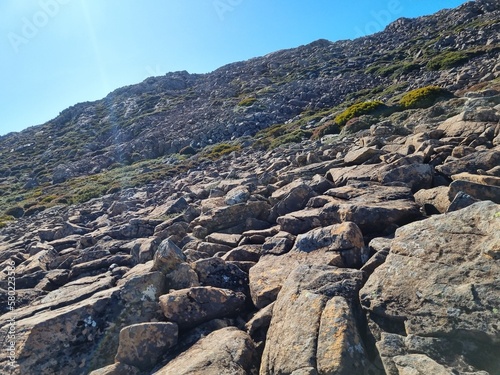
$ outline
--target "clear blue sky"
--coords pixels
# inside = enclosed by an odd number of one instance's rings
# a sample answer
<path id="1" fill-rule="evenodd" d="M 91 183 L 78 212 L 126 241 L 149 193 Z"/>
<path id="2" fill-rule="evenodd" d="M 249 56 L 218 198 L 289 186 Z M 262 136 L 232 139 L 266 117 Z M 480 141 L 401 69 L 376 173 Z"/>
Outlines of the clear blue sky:
<path id="1" fill-rule="evenodd" d="M 330 40 L 350 39 L 382 30 L 388 23 L 400 17 L 412 17 L 433 13 L 443 8 L 452 8 L 466 2 L 462 0 L 359 0 L 355 2 L 339 0 L 66 0 L 0 0 L 0 117 L 0 135 L 43 123 L 55 117 L 64 109 L 79 102 L 97 100 L 119 87 L 140 82 L 149 76 L 180 70 L 196 73 L 210 72 L 225 64 L 263 55 L 281 49 L 295 47 L 322 38 Z"/>

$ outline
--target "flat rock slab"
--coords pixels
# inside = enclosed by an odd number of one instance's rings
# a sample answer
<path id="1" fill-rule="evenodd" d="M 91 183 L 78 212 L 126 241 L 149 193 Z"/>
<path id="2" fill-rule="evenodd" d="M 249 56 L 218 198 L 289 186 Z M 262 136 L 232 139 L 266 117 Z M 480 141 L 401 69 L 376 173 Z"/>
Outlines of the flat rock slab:
<path id="1" fill-rule="evenodd" d="M 374 314 L 397 321 L 404 322 L 406 333 L 424 336 L 434 336 L 459 335 L 466 339 L 500 343 L 500 328 L 498 324 L 500 305 L 500 262 L 500 205 L 485 201 L 477 203 L 459 211 L 444 215 L 437 215 L 423 221 L 416 222 L 398 229 L 389 254 L 385 263 L 376 269 L 360 292 L 362 306 Z"/>

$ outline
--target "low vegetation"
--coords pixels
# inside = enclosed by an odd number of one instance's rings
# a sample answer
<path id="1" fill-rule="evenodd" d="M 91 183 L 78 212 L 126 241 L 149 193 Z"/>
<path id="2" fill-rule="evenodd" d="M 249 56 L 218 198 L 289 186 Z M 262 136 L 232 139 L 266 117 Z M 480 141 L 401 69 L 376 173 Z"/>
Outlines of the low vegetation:
<path id="1" fill-rule="evenodd" d="M 238 106 L 247 107 L 248 107 L 254 104 L 257 100 L 255 97 L 249 97 L 242 99 L 238 104 Z"/>
<path id="2" fill-rule="evenodd" d="M 353 118 L 368 114 L 374 114 L 381 111 L 387 107 L 383 102 L 379 101 L 368 101 L 354 104 L 350 106 L 341 113 L 335 117 L 335 122 L 338 126 L 343 127 L 347 122 Z"/>
<path id="3" fill-rule="evenodd" d="M 209 147 L 205 153 L 204 153 L 207 158 L 214 160 L 216 160 L 220 158 L 225 155 L 232 153 L 232 152 L 241 150 L 241 145 L 238 144 L 220 143 L 219 144 Z"/>
<path id="4" fill-rule="evenodd" d="M 399 102 L 400 106 L 404 109 L 425 108 L 432 106 L 435 102 L 441 98 L 446 97 L 450 97 L 451 93 L 444 89 L 437 86 L 427 86 L 421 88 L 410 91 L 402 96 Z"/>
<path id="5" fill-rule="evenodd" d="M 437 56 L 431 59 L 427 64 L 427 69 L 436 71 L 440 70 L 449 69 L 460 65 L 464 63 L 470 59 L 471 55 L 470 53 L 459 51 L 448 51 Z"/>

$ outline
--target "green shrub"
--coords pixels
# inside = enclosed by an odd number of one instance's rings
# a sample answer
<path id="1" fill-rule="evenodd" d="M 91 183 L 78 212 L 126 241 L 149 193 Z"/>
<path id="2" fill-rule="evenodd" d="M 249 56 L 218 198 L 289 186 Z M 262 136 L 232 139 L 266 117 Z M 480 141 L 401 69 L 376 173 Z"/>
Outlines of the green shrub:
<path id="1" fill-rule="evenodd" d="M 230 154 L 231 152 L 240 150 L 242 146 L 238 145 L 231 144 L 225 143 L 220 143 L 211 148 L 207 155 L 207 157 L 213 160 L 214 160 L 218 159 L 224 155 Z"/>
<path id="2" fill-rule="evenodd" d="M 441 54 L 431 59 L 427 64 L 427 68 L 434 71 L 448 69 L 458 66 L 465 62 L 469 60 L 471 56 L 469 53 L 460 51 L 449 51 Z"/>
<path id="3" fill-rule="evenodd" d="M 427 86 L 421 88 L 410 91 L 401 98 L 399 103 L 403 109 L 426 108 L 432 106 L 439 98 L 452 96 L 450 92 L 437 86 Z"/>
<path id="4" fill-rule="evenodd" d="M 341 113 L 335 117 L 335 123 L 341 127 L 345 125 L 350 119 L 363 115 L 368 114 L 373 114 L 387 108 L 383 102 L 379 101 L 368 101 L 354 104 L 349 107 Z"/>
<path id="5" fill-rule="evenodd" d="M 238 103 L 238 107 L 239 106 L 247 107 L 253 105 L 256 101 L 257 99 L 254 97 L 248 97 L 243 99 Z"/>
<path id="6" fill-rule="evenodd" d="M 0 228 L 2 228 L 6 226 L 9 222 L 14 220 L 15 218 L 13 216 L 5 214 L 1 215 L 0 216 Z"/>

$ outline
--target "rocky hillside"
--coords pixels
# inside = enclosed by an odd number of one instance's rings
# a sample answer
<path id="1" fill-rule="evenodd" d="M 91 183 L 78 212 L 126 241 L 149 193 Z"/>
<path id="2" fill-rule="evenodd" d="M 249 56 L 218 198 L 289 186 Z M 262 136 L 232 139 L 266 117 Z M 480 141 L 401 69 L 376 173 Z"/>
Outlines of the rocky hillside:
<path id="1" fill-rule="evenodd" d="M 51 195 L 63 202 L 80 202 L 78 182 L 69 182 L 48 194 L 43 193 L 52 185 L 74 180 L 75 176 L 95 175 L 129 165 L 139 161 L 165 157 L 164 163 L 172 163 L 172 157 L 191 144 L 198 153 L 207 146 L 256 134 L 272 125 L 296 121 L 297 117 L 316 114 L 320 117 L 297 125 L 290 133 L 300 129 L 299 139 L 311 136 L 303 130 L 313 129 L 323 117 L 340 110 L 357 101 L 377 99 L 389 103 L 406 91 L 431 84 L 456 92 L 478 83 L 494 80 L 498 75 L 495 68 L 500 47 L 499 5 L 497 0 L 481 0 L 467 3 L 456 9 L 443 11 L 431 16 L 414 19 L 399 19 L 381 33 L 351 41 L 330 42 L 323 39 L 295 49 L 281 51 L 247 61 L 230 64 L 208 74 L 171 73 L 160 77 L 152 77 L 139 84 L 117 89 L 100 101 L 78 104 L 63 111 L 59 116 L 43 125 L 0 137 L 0 179 L 1 189 L 0 208 L 6 209 L 18 202 L 31 204 L 40 195 Z M 133 181 L 130 186 L 141 184 Z"/>
<path id="2" fill-rule="evenodd" d="M 225 67 L 206 75 L 173 73 L 117 90 L 101 101 L 73 106 L 49 123 L 1 138 L 1 203 L 4 214 L 0 221 L 0 372 L 7 374 L 169 374 L 325 374 L 394 375 L 423 374 L 500 375 L 500 114 L 499 7 L 497 1 L 477 1 L 426 18 L 398 20 L 381 33 L 362 39 L 332 43 L 323 41 Z"/>

